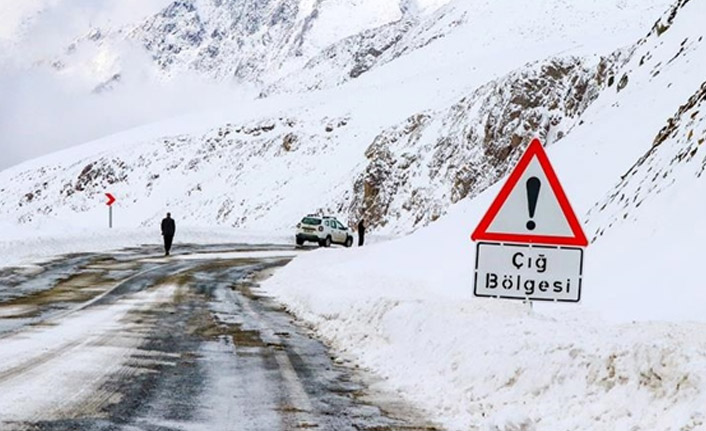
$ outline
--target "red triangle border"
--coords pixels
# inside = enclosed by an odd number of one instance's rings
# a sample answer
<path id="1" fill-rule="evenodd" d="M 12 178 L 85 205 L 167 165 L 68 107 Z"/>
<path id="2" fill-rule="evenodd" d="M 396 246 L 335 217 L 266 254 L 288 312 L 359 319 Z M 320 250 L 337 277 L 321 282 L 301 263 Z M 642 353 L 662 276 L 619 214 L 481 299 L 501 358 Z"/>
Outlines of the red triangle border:
<path id="1" fill-rule="evenodd" d="M 470 237 L 474 241 L 483 241 L 530 243 L 537 243 L 551 245 L 587 247 L 588 241 L 550 162 L 539 139 L 535 138 L 530 144 L 478 225 Z M 557 236 L 488 232 L 487 230 L 493 221 L 531 162 L 535 156 L 544 171 L 554 194 L 574 236 Z"/>

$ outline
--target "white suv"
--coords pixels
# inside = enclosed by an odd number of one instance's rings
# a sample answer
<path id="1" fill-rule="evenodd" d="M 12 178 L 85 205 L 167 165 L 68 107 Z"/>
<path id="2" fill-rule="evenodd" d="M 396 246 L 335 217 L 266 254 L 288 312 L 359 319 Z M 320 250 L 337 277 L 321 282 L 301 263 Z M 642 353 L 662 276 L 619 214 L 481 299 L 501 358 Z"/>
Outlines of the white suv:
<path id="1" fill-rule="evenodd" d="M 297 225 L 296 236 L 296 245 L 302 245 L 307 241 L 316 242 L 321 246 L 328 247 L 333 243 L 344 245 L 349 248 L 353 243 L 353 235 L 352 231 L 341 223 L 334 217 L 326 216 L 308 215 L 301 220 Z"/>

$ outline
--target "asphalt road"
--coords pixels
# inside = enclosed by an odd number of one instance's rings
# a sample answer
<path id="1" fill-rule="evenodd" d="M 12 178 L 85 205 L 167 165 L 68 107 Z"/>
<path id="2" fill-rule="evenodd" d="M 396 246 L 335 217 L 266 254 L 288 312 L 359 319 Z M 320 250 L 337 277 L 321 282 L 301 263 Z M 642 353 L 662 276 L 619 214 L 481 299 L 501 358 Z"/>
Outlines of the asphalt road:
<path id="1" fill-rule="evenodd" d="M 434 430 L 418 414 L 391 395 L 372 392 L 366 387 L 371 378 L 332 357 L 328 349 L 279 305 L 259 292 L 258 281 L 291 258 L 278 256 L 292 252 L 292 247 L 232 245 L 205 247 L 181 245 L 181 256 L 162 258 L 158 248 L 143 247 L 107 254 L 83 254 L 67 256 L 41 265 L 0 270 L 0 430 L 155 430 L 286 430 L 309 429 L 338 431 L 355 430 Z M 224 250 L 241 253 L 218 254 Z"/>

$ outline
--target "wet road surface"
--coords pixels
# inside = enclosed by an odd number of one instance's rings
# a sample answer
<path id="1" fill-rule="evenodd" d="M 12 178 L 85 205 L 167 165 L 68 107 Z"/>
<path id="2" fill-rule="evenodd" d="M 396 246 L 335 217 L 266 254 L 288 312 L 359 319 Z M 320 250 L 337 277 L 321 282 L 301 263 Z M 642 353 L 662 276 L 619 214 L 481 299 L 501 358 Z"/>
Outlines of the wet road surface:
<path id="1" fill-rule="evenodd" d="M 260 279 L 290 260 L 292 249 L 275 246 L 182 246 L 183 255 L 162 259 L 157 248 L 136 248 L 108 254 L 71 255 L 39 265 L 0 270 L 0 430 L 150 430 L 343 430 L 435 430 L 416 413 L 390 395 L 369 393 L 360 373 L 332 359 L 329 350 L 257 287 Z M 243 253 L 217 254 L 224 251 Z"/>

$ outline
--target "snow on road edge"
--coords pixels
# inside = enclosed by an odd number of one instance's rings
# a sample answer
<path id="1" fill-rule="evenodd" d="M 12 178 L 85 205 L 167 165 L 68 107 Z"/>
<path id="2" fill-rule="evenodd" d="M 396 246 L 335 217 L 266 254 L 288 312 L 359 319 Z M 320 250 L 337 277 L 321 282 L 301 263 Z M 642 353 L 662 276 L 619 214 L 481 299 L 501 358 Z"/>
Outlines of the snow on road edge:
<path id="1" fill-rule="evenodd" d="M 28 229 L 22 230 L 13 226 L 14 230 L 3 230 L 4 238 L 0 239 L 0 268 L 19 265 L 38 264 L 45 260 L 55 258 L 64 254 L 115 251 L 123 248 L 150 245 L 161 247 L 162 239 L 158 229 L 75 230 L 63 231 L 55 229 L 41 231 Z M 268 232 L 245 231 L 223 228 L 178 227 L 173 250 L 178 254 L 180 244 L 253 244 L 292 244 L 291 235 Z"/>
<path id="2" fill-rule="evenodd" d="M 314 328 L 318 335 L 340 355 L 352 357 L 355 363 L 382 378 L 381 389 L 398 394 L 450 430 L 500 430 L 693 429 L 704 422 L 706 363 L 706 330 L 700 323 L 604 323 L 584 311 L 547 314 L 532 311 L 522 302 L 475 300 L 471 295 L 470 270 L 466 273 L 459 262 L 470 256 L 461 252 L 457 263 L 449 252 L 423 265 L 426 247 L 435 247 L 427 241 L 410 241 L 410 237 L 366 248 L 350 250 L 322 250 L 304 254 L 263 282 L 263 289 L 287 306 L 288 310 Z M 466 249 L 472 249 L 466 237 Z"/>

